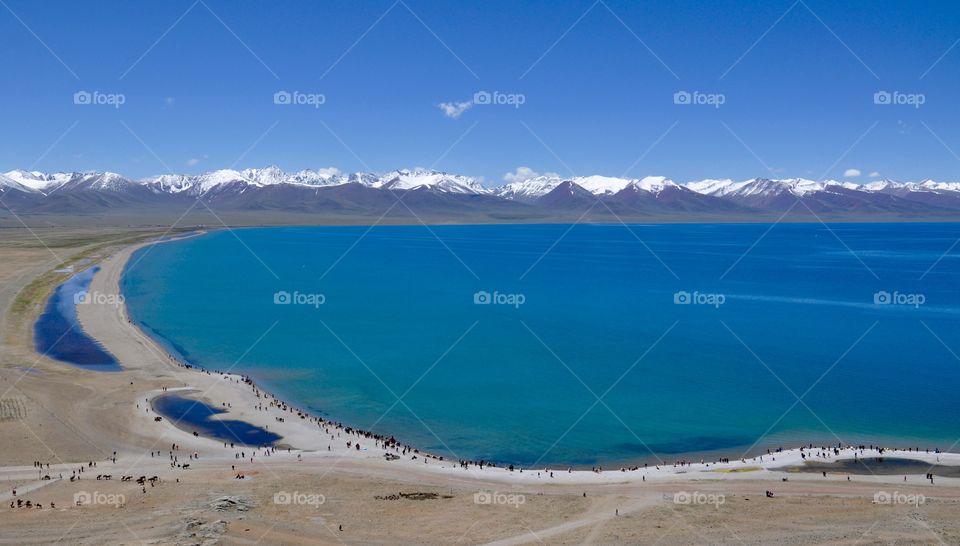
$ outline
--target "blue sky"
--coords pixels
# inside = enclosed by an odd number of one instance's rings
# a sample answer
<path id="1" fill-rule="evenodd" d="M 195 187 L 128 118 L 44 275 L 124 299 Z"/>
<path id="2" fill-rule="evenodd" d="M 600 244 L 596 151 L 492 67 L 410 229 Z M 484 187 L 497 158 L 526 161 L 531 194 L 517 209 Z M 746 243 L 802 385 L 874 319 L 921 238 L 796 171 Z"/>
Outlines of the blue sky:
<path id="1" fill-rule="evenodd" d="M 960 180 L 960 6 L 955 2 L 691 1 L 490 1 L 471 3 L 416 0 L 355 2 L 256 1 L 72 2 L 5 0 L 0 12 L 4 75 L 0 169 L 113 170 L 133 177 L 275 164 L 285 169 L 336 167 L 346 171 L 422 166 L 480 176 L 491 186 L 519 166 L 557 174 L 666 175 L 680 182 L 709 177 L 747 178 L 754 176 L 842 178 L 849 168 L 862 172 L 853 181 L 869 181 L 871 173 L 902 180 Z M 483 91 L 523 104 L 477 104 L 450 118 L 438 105 L 469 102 Z M 321 106 L 273 104 L 277 91 L 324 96 Z M 74 104 L 75 92 L 123 95 L 121 106 Z M 674 104 L 675 93 L 687 91 L 694 100 L 723 104 Z M 900 102 L 921 104 L 874 104 L 878 91 Z"/>

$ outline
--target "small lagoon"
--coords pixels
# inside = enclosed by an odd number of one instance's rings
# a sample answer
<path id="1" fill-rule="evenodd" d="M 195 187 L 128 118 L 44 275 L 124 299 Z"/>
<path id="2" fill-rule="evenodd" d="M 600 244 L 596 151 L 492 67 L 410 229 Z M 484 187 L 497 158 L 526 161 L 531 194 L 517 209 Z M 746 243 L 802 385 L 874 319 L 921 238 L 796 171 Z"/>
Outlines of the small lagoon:
<path id="1" fill-rule="evenodd" d="M 171 394 L 156 397 L 152 403 L 153 410 L 180 428 L 225 442 L 240 445 L 258 447 L 275 445 L 282 437 L 267 430 L 239 420 L 219 419 L 211 418 L 227 411 L 211 406 L 201 401 Z"/>
<path id="2" fill-rule="evenodd" d="M 36 351 L 56 360 L 94 371 L 119 371 L 121 368 L 117 360 L 96 341 L 84 332 L 77 317 L 77 305 L 82 301 L 93 277 L 100 268 L 94 267 L 74 275 L 56 288 L 48 300 L 44 311 L 39 317 L 34 326 L 34 342 Z"/>

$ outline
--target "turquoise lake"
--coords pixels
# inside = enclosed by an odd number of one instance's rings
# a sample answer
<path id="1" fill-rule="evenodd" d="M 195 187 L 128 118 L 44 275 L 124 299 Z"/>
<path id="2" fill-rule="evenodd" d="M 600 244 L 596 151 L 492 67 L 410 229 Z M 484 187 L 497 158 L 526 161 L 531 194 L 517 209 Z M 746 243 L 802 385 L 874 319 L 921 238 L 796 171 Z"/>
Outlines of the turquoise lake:
<path id="1" fill-rule="evenodd" d="M 810 442 L 880 443 L 949 449 L 960 439 L 960 268 L 960 224 L 606 225 L 541 225 L 261 228 L 226 230 L 142 249 L 133 256 L 121 283 L 131 317 L 172 352 L 198 366 L 247 374 L 268 390 L 311 412 L 454 458 L 532 465 L 592 465 L 722 454 L 731 457 Z"/>

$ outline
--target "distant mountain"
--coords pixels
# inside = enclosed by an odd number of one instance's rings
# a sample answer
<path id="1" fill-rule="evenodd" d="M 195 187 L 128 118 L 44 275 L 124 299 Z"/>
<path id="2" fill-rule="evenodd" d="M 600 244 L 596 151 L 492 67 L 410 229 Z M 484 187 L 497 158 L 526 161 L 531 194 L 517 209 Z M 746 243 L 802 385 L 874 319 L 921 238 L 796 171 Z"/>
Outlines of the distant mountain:
<path id="1" fill-rule="evenodd" d="M 870 185 L 860 185 L 832 180 L 820 182 L 800 178 L 779 180 L 763 178 L 755 178 L 744 181 L 720 180 L 707 180 L 689 183 L 688 187 L 699 193 L 716 197 L 750 209 L 777 212 L 791 211 L 831 214 L 868 214 L 901 213 L 918 214 L 926 212 L 941 214 L 946 207 L 932 200 L 927 206 L 901 199 L 895 194 L 876 190 Z M 960 187 L 952 193 L 960 198 Z M 917 184 L 908 184 L 911 189 Z"/>
<path id="2" fill-rule="evenodd" d="M 506 199 L 522 202 L 533 202 L 549 193 L 555 189 L 564 181 L 562 178 L 543 176 L 539 176 L 527 180 L 510 183 L 493 189 L 492 193 L 497 196 Z"/>
<path id="3" fill-rule="evenodd" d="M 864 185 L 868 191 L 878 194 L 888 194 L 904 200 L 915 202 L 927 206 L 960 210 L 960 182 L 937 182 L 930 180 L 915 184 L 911 183 L 903 183 L 890 180 L 884 180 Z"/>
<path id="4" fill-rule="evenodd" d="M 385 175 L 371 185 L 374 187 L 393 190 L 412 190 L 425 189 L 445 193 L 450 193 L 468 195 L 485 195 L 491 193 L 476 179 L 464 176 L 454 175 L 432 171 L 395 171 Z"/>
<path id="5" fill-rule="evenodd" d="M 788 211 L 799 216 L 939 218 L 960 218 L 960 182 L 923 181 L 918 183 L 883 180 L 862 185 L 832 180 L 754 178 L 749 180 L 709 179 L 679 184 L 661 175 L 634 179 L 594 175 L 578 177 L 539 176 L 493 188 L 484 187 L 479 178 L 425 169 L 399 170 L 383 173 L 342 173 L 334 169 L 306 170 L 288 173 L 275 166 L 256 169 L 223 169 L 197 175 L 170 174 L 135 180 L 110 172 L 56 173 L 16 170 L 0 174 L 0 203 L 18 213 L 97 214 L 127 210 L 134 211 L 188 206 L 198 200 L 223 211 L 266 211 L 342 215 L 418 215 L 434 219 L 489 218 L 497 220 L 580 217 L 588 215 L 587 220 L 608 217 L 757 217 L 778 216 Z"/>
<path id="6" fill-rule="evenodd" d="M 532 198 L 533 204 L 553 210 L 564 211 L 576 211 L 581 213 L 594 207 L 598 204 L 598 200 L 596 196 L 586 189 L 572 181 L 568 180 L 559 183 L 551 190 L 545 194 Z"/>
<path id="7" fill-rule="evenodd" d="M 5 178 L 31 190 L 43 191 L 49 187 L 54 187 L 59 185 L 73 177 L 76 173 L 61 173 L 50 175 L 41 172 L 31 171 L 14 170 L 4 174 Z"/>

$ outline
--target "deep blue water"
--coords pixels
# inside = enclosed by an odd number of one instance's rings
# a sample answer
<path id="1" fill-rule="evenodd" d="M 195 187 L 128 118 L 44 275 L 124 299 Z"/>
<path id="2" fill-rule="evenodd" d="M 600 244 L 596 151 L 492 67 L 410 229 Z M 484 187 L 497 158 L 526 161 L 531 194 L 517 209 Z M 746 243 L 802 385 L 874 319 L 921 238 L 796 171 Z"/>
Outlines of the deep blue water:
<path id="1" fill-rule="evenodd" d="M 55 289 L 48 301 L 44 311 L 39 317 L 34 326 L 34 342 L 36 351 L 51 358 L 87 369 L 99 371 L 117 371 L 121 369 L 115 358 L 103 348 L 101 344 L 86 334 L 79 324 L 76 312 L 76 295 L 86 291 L 95 273 L 100 268 L 94 267 L 74 275 Z"/>
<path id="2" fill-rule="evenodd" d="M 280 436 L 267 430 L 239 420 L 211 419 L 210 417 L 227 412 L 225 410 L 211 406 L 201 401 L 174 395 L 163 395 L 153 400 L 152 405 L 153 409 L 162 416 L 175 423 L 183 429 L 226 442 L 256 447 L 273 445 L 280 440 Z"/>
<path id="3" fill-rule="evenodd" d="M 580 225 L 263 228 L 226 231 L 142 249 L 132 260 L 122 282 L 131 316 L 174 351 L 200 366 L 249 374 L 266 388 L 304 408 L 361 428 L 392 434 L 406 442 L 455 457 L 525 464 L 609 464 L 717 450 L 731 456 L 799 442 L 885 442 L 947 448 L 960 438 L 960 290 L 960 247 L 946 253 L 960 237 L 959 224 L 753 224 L 749 225 Z M 875 294 L 885 292 L 918 305 L 875 304 Z M 475 304 L 475 295 L 483 290 L 502 303 Z M 275 304 L 277 292 L 287 292 L 296 303 Z M 686 293 L 702 303 L 675 304 Z"/>

